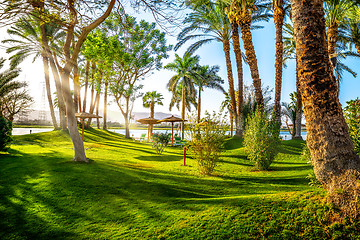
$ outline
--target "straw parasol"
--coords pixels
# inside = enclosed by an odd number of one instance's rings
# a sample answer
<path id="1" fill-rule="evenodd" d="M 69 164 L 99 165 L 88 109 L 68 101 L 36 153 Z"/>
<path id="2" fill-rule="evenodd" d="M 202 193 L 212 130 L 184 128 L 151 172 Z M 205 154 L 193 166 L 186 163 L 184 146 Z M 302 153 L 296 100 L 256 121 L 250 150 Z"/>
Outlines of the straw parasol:
<path id="1" fill-rule="evenodd" d="M 174 122 L 184 122 L 184 120 L 182 118 L 179 118 L 172 115 L 173 116 L 160 120 L 160 122 L 171 122 L 172 126 L 172 146 L 173 144 L 173 130 Z M 185 120 L 185 122 L 186 121 L 188 120 Z"/>
<path id="2" fill-rule="evenodd" d="M 160 123 L 161 122 L 157 119 L 150 117 L 146 118 L 135 120 L 138 122 L 142 124 L 148 124 L 149 126 L 151 125 Z M 150 132 L 150 127 L 148 127 L 148 140 L 150 140 L 150 135 L 152 135 L 152 132 Z"/>
<path id="3" fill-rule="evenodd" d="M 87 118 L 101 118 L 103 117 L 94 114 L 83 112 L 79 113 L 75 113 L 75 117 L 81 119 L 82 127 L 82 139 L 84 142 L 84 119 Z"/>

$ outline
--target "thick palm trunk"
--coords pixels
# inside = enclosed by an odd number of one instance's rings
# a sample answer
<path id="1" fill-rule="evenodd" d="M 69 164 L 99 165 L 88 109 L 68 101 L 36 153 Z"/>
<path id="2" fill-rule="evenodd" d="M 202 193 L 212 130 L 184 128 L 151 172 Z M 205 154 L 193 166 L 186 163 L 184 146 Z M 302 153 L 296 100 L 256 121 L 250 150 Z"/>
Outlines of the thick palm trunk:
<path id="1" fill-rule="evenodd" d="M 295 130 L 295 134 L 293 138 L 294 139 L 303 140 L 302 135 L 301 137 L 301 132 L 302 114 L 302 101 L 300 87 L 299 77 L 298 72 L 299 72 L 297 60 L 296 59 L 296 80 L 297 98 L 296 113 Z M 295 58 L 297 59 L 297 57 Z"/>
<path id="2" fill-rule="evenodd" d="M 359 182 L 360 178 L 360 160 L 354 151 L 354 149 L 337 95 L 337 87 L 335 78 L 333 74 L 326 43 L 325 21 L 322 0 L 291 0 L 292 6 L 292 14 L 298 54 L 300 85 L 305 116 L 307 124 L 307 143 L 310 150 L 315 174 L 317 178 L 322 184 L 325 189 L 329 191 L 329 198 L 341 211 L 344 215 L 355 217 L 358 215 Z"/>
<path id="3" fill-rule="evenodd" d="M 274 10 L 274 19 L 276 30 L 276 62 L 275 69 L 276 67 L 275 82 L 275 98 L 274 103 L 275 119 L 277 122 L 281 123 L 281 107 L 280 103 L 281 99 L 282 77 L 283 67 L 283 36 L 282 31 L 284 20 L 284 11 L 282 7 L 276 7 Z M 280 123 L 279 125 L 280 128 Z"/>
<path id="4" fill-rule="evenodd" d="M 356 49 L 358 54 L 360 55 L 360 45 L 355 43 L 355 47 Z"/>
<path id="5" fill-rule="evenodd" d="M 103 129 L 106 130 L 107 128 L 107 99 L 108 85 L 108 81 L 106 81 L 104 85 L 105 85 L 104 92 L 104 111 L 103 116 L 104 114 L 103 119 Z"/>
<path id="6" fill-rule="evenodd" d="M 232 34 L 233 46 L 236 60 L 238 76 L 238 87 L 237 112 L 236 133 L 237 136 L 242 137 L 243 133 L 243 121 L 242 123 L 243 115 L 243 72 L 242 55 L 240 45 L 239 33 L 238 28 L 238 24 L 234 22 L 234 23 L 231 24 L 232 28 Z"/>
<path id="7" fill-rule="evenodd" d="M 186 100 L 185 95 L 185 88 L 186 87 L 182 86 L 182 103 L 181 118 L 184 120 L 181 123 L 181 135 L 183 140 L 184 138 L 184 129 L 185 113 L 185 100 L 186 102 L 185 98 Z"/>
<path id="8" fill-rule="evenodd" d="M 236 99 L 235 95 L 234 84 L 232 68 L 231 60 L 230 55 L 230 44 L 228 40 L 225 40 L 223 43 L 223 48 L 225 55 L 226 63 L 227 73 L 229 88 L 229 93 L 231 105 L 232 113 L 233 111 L 234 115 L 237 113 L 236 104 Z"/>
<path id="9" fill-rule="evenodd" d="M 87 97 L 88 85 L 89 75 L 90 65 L 90 61 L 87 60 L 86 65 L 85 76 L 85 80 L 84 93 L 83 106 L 82 111 L 85 112 L 86 112 Z"/>
<path id="10" fill-rule="evenodd" d="M 51 93 L 50 85 L 49 72 L 49 60 L 47 56 L 43 56 L 45 55 L 44 53 L 42 57 L 44 70 L 45 79 L 45 83 L 47 95 L 50 111 L 52 122 L 55 129 L 58 129 L 58 127 L 55 115 L 52 98 Z"/>
<path id="11" fill-rule="evenodd" d="M 153 118 L 154 118 L 155 111 L 154 113 L 155 103 L 152 101 L 150 104 L 150 117 Z M 153 135 L 153 124 L 149 124 L 149 131 L 151 138 Z"/>
<path id="12" fill-rule="evenodd" d="M 251 16 L 249 12 L 246 12 L 241 19 L 239 19 L 238 23 L 241 29 L 242 37 L 244 45 L 245 51 L 245 53 L 249 64 L 252 80 L 253 78 L 253 83 L 255 90 L 255 98 L 257 103 L 261 108 L 262 109 L 264 108 L 264 104 L 262 91 L 261 86 L 261 80 L 259 76 L 259 72 L 258 67 L 257 60 L 254 47 L 252 38 L 252 34 L 250 30 L 251 21 Z"/>
<path id="13" fill-rule="evenodd" d="M 230 135 L 232 138 L 233 134 L 233 122 L 234 122 L 233 118 L 233 114 L 231 112 L 230 115 Z"/>

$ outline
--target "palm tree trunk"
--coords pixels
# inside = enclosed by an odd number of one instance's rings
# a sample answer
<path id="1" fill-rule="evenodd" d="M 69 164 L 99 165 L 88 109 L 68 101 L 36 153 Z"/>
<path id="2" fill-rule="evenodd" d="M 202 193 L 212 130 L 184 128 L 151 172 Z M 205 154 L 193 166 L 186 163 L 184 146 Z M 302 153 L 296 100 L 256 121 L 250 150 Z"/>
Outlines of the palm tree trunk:
<path id="1" fill-rule="evenodd" d="M 186 102 L 185 98 L 186 100 L 185 95 L 185 87 L 183 84 L 182 89 L 182 103 L 181 118 L 184 120 L 181 123 L 181 135 L 183 140 L 184 138 L 184 129 L 185 113 L 185 100 Z"/>
<path id="2" fill-rule="evenodd" d="M 104 114 L 103 119 L 103 129 L 106 130 L 107 128 L 107 122 L 106 124 L 107 120 L 107 100 L 108 84 L 109 84 L 107 80 L 104 85 L 105 86 L 104 91 L 104 111 L 103 116 Z"/>
<path id="3" fill-rule="evenodd" d="M 233 121 L 234 123 L 233 116 L 233 115 L 230 111 L 230 135 L 232 138 L 233 134 Z"/>
<path id="4" fill-rule="evenodd" d="M 242 123 L 243 115 L 243 69 L 242 58 L 242 54 L 240 46 L 240 41 L 239 37 L 238 24 L 234 22 L 234 23 L 231 24 L 232 28 L 232 34 L 233 46 L 236 60 L 238 76 L 238 91 L 237 108 L 238 112 L 237 112 L 236 133 L 237 136 L 242 137 L 243 135 L 243 121 Z"/>
<path id="5" fill-rule="evenodd" d="M 360 45 L 356 43 L 355 42 L 355 47 L 357 51 L 357 52 L 360 56 Z"/>
<path id="6" fill-rule="evenodd" d="M 293 139 L 303 140 L 302 136 L 301 135 L 301 131 L 302 113 L 302 101 L 300 87 L 299 77 L 298 72 L 299 72 L 297 60 L 297 55 L 296 58 L 296 79 L 297 99 L 296 112 L 295 131 L 295 135 Z"/>
<path id="7" fill-rule="evenodd" d="M 274 102 L 275 120 L 280 123 L 279 126 L 280 128 L 281 120 L 281 107 L 280 103 L 281 99 L 282 75 L 283 69 L 283 36 L 282 31 L 284 20 L 284 10 L 283 8 L 278 6 L 279 7 L 275 7 L 274 12 L 274 19 L 276 30 L 276 60 L 275 89 L 275 98 Z"/>
<path id="8" fill-rule="evenodd" d="M 225 55 L 226 62 L 227 74 L 229 86 L 229 93 L 231 105 L 232 112 L 235 114 L 237 113 L 236 106 L 236 99 L 235 95 L 234 84 L 232 68 L 231 60 L 230 55 L 230 44 L 228 40 L 224 40 L 223 43 L 223 48 Z"/>
<path id="9" fill-rule="evenodd" d="M 337 96 L 337 86 L 329 58 L 326 42 L 325 21 L 323 7 L 323 0 L 291 0 L 292 6 L 292 14 L 294 26 L 296 43 L 298 54 L 300 83 L 305 116 L 307 124 L 307 143 L 310 150 L 315 174 L 317 178 L 329 193 L 329 198 L 345 216 L 355 217 L 358 216 L 359 181 L 360 177 L 360 159 L 356 154 L 348 132 L 348 128 L 343 115 L 342 109 Z"/>
<path id="10" fill-rule="evenodd" d="M 90 65 L 90 61 L 87 60 L 86 64 L 85 77 L 85 84 L 84 88 L 85 88 L 84 94 L 83 105 L 82 111 L 85 112 L 86 112 L 87 97 L 88 85 L 89 75 Z"/>
<path id="11" fill-rule="evenodd" d="M 199 86 L 198 104 L 197 109 L 198 107 L 197 111 L 198 109 L 197 123 L 200 123 L 201 117 L 201 94 L 202 88 L 203 87 Z"/>
<path id="12" fill-rule="evenodd" d="M 63 95 L 62 85 L 61 80 L 59 74 L 59 70 L 56 65 L 54 57 L 51 53 L 49 56 L 49 60 L 53 75 L 55 82 L 57 96 L 58 102 L 59 111 L 60 121 L 60 126 L 63 131 L 67 131 L 67 127 L 66 112 L 66 108 Z"/>
<path id="13" fill-rule="evenodd" d="M 153 118 L 154 118 L 155 111 L 154 113 L 155 104 L 154 101 L 151 101 L 150 106 L 150 117 Z M 151 138 L 153 134 L 153 124 L 149 124 L 149 131 Z"/>
<path id="14" fill-rule="evenodd" d="M 261 86 L 261 80 L 259 76 L 259 72 L 258 67 L 257 60 L 254 47 L 252 38 L 252 34 L 250 30 L 251 20 L 251 16 L 249 12 L 246 12 L 241 20 L 240 18 L 238 22 L 238 23 L 241 29 L 242 37 L 244 45 L 245 51 L 246 56 L 248 61 L 255 90 L 255 98 L 257 103 L 260 107 L 262 109 L 264 108 L 264 104 L 262 91 Z"/>
<path id="15" fill-rule="evenodd" d="M 50 85 L 49 72 L 49 60 L 48 58 L 44 53 L 42 57 L 44 70 L 45 79 L 45 83 L 47 95 L 50 111 L 52 122 L 55 129 L 58 129 L 58 127 L 55 115 L 52 98 L 51 93 Z"/>

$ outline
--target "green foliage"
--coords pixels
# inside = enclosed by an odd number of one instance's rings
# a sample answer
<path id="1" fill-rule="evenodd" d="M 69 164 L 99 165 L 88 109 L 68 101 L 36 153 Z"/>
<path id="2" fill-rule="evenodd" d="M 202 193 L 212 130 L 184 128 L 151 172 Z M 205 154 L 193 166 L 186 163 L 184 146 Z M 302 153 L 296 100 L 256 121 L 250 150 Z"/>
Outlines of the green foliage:
<path id="1" fill-rule="evenodd" d="M 5 117 L 0 116 L 0 151 L 3 151 L 7 149 L 10 144 L 11 140 L 12 142 L 12 136 L 11 138 L 12 132 L 12 123 L 4 118 Z"/>
<path id="2" fill-rule="evenodd" d="M 304 145 L 303 149 L 301 153 L 301 158 L 303 161 L 309 163 L 307 164 L 312 164 L 311 156 L 310 151 L 307 145 Z"/>
<path id="3" fill-rule="evenodd" d="M 313 187 L 320 188 L 322 187 L 322 185 L 318 179 L 317 179 L 313 169 L 312 170 L 309 174 L 308 174 L 306 178 L 310 181 L 309 182 L 308 184 Z M 305 144 L 301 153 L 301 160 L 311 165 L 312 165 L 312 163 L 311 154 L 309 149 L 307 145 Z"/>
<path id="4" fill-rule="evenodd" d="M 244 139 L 244 145 L 246 148 L 248 154 L 248 158 L 255 164 L 256 169 L 261 170 L 268 170 L 271 163 L 272 163 L 274 158 L 277 153 L 280 140 L 278 133 L 278 123 L 272 119 L 273 120 L 268 120 L 265 116 L 265 114 L 261 112 L 259 107 L 248 120 L 245 130 Z"/>
<path id="5" fill-rule="evenodd" d="M 360 100 L 358 97 L 357 99 L 348 101 L 347 105 L 344 109 L 344 116 L 349 128 L 349 133 L 354 145 L 355 151 L 360 157 Z"/>
<path id="6" fill-rule="evenodd" d="M 210 115 L 207 111 L 201 123 L 197 123 L 197 117 L 193 116 L 190 117 L 190 123 L 188 128 L 188 132 L 191 140 L 189 149 L 194 158 L 197 162 L 200 172 L 205 175 L 211 175 L 218 163 L 223 146 L 225 142 L 226 130 L 227 132 L 229 128 L 221 114 L 216 114 Z"/>
<path id="7" fill-rule="evenodd" d="M 153 136 L 153 146 L 158 154 L 161 154 L 167 145 L 168 145 L 169 141 L 169 137 L 167 132 L 165 133 L 154 133 Z"/>
<path id="8" fill-rule="evenodd" d="M 8 153 L 0 153 L 0 215 L 5 217 L 0 218 L 0 239 L 198 239 L 326 239 L 330 236 L 334 239 L 360 239 L 360 222 L 356 220 L 342 222 L 330 225 L 331 217 L 335 210 L 325 200 L 325 191 L 310 187 L 305 177 L 311 171 L 311 167 L 299 158 L 304 141 L 282 141 L 271 172 L 248 171 L 253 167 L 248 164 L 245 151 L 238 138 L 227 139 L 227 150 L 222 153 L 221 164 L 217 168 L 219 175 L 199 177 L 197 168 L 181 166 L 183 150 L 179 148 L 169 148 L 161 155 L 155 154 L 150 144 L 135 142 L 113 132 L 92 129 L 85 131 L 85 145 L 88 157 L 94 160 L 93 164 L 80 164 L 72 161 L 72 145 L 69 135 L 61 131 L 55 131 L 14 137 L 14 141 Z M 186 163 L 193 167 L 196 163 L 196 159 L 188 158 Z"/>

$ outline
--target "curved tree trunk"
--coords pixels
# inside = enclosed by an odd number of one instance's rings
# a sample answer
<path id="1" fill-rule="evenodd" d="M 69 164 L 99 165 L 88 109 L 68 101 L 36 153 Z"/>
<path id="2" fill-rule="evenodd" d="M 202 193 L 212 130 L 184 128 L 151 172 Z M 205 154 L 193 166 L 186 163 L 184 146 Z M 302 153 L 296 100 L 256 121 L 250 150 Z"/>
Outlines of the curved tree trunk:
<path id="1" fill-rule="evenodd" d="M 257 60 L 254 47 L 252 38 L 252 34 L 250 30 L 251 21 L 251 16 L 249 12 L 246 12 L 241 20 L 240 18 L 238 22 L 238 23 L 241 29 L 242 37 L 244 45 L 245 51 L 246 56 L 248 61 L 255 90 L 255 98 L 257 103 L 260 107 L 262 110 L 264 107 L 264 103 L 262 91 L 261 86 L 261 80 L 259 76 L 259 72 L 258 67 Z"/>
<path id="2" fill-rule="evenodd" d="M 229 93 L 232 111 L 235 115 L 237 111 L 236 108 L 236 99 L 235 95 L 234 84 L 232 68 L 231 60 L 230 55 L 230 44 L 228 40 L 225 40 L 223 43 L 223 48 L 225 55 L 226 62 L 227 74 L 229 86 Z"/>
<path id="3" fill-rule="evenodd" d="M 279 126 L 280 128 L 281 120 L 281 104 L 280 106 L 281 98 L 282 77 L 283 67 L 283 36 L 282 31 L 284 20 L 284 11 L 282 7 L 276 7 L 274 10 L 274 19 L 276 30 L 276 62 L 275 87 L 275 98 L 274 102 L 275 120 L 280 123 Z"/>
<path id="4" fill-rule="evenodd" d="M 304 111 L 307 124 L 307 143 L 310 150 L 315 174 L 317 178 L 329 193 L 329 198 L 341 211 L 346 216 L 356 217 L 358 214 L 359 183 L 360 177 L 360 160 L 354 151 L 354 149 L 337 95 L 337 87 L 335 78 L 333 74 L 326 43 L 325 21 L 322 0 L 291 0 L 294 29 L 298 54 L 299 70 L 300 82 Z"/>
<path id="5" fill-rule="evenodd" d="M 55 129 L 58 129 L 58 127 L 55 115 L 52 98 L 51 93 L 50 85 L 49 72 L 49 60 L 47 56 L 45 56 L 45 52 L 42 57 L 44 70 L 45 80 L 46 89 L 47 95 L 50 111 L 52 122 Z"/>
<path id="6" fill-rule="evenodd" d="M 99 112 L 100 98 L 100 94 L 98 94 L 97 97 L 98 97 L 96 101 L 96 115 L 99 116 Z M 100 123 L 99 118 L 96 118 L 97 125 L 97 129 L 100 129 Z"/>
<path id="7" fill-rule="evenodd" d="M 103 116 L 104 114 L 103 119 L 103 129 L 106 130 L 107 128 L 107 99 L 108 85 L 108 81 L 105 81 L 104 87 L 105 85 L 104 92 L 104 111 Z"/>
<path id="8" fill-rule="evenodd" d="M 302 101 L 300 87 L 299 76 L 298 72 L 299 72 L 297 60 L 297 56 L 296 59 L 296 80 L 297 98 L 296 112 L 295 131 L 295 135 L 293 139 L 303 140 L 302 135 L 301 137 L 301 132 L 302 114 Z"/>
<path id="9" fill-rule="evenodd" d="M 238 24 L 234 22 L 234 23 L 231 24 L 232 30 L 232 34 L 233 46 L 236 60 L 238 76 L 238 89 L 237 110 L 236 135 L 242 138 L 243 134 L 243 120 L 242 122 L 243 116 L 243 69 L 242 58 L 242 54 L 240 46 L 240 41 L 239 37 Z"/>
<path id="10" fill-rule="evenodd" d="M 68 63 L 67 65 L 65 65 L 64 71 L 61 72 L 61 76 L 63 85 L 63 93 L 66 105 L 67 121 L 70 136 L 72 140 L 74 147 L 75 154 L 74 159 L 74 161 L 89 162 L 89 161 L 86 157 L 85 152 L 84 145 L 78 130 L 77 121 L 75 117 L 74 101 L 71 95 L 70 88 L 70 84 L 69 80 L 70 74 L 70 67 Z"/>

